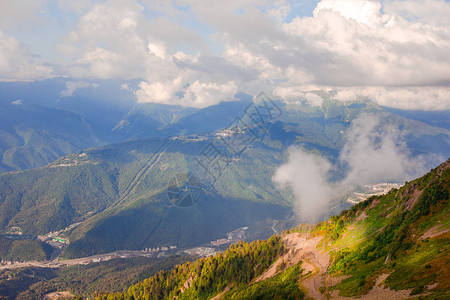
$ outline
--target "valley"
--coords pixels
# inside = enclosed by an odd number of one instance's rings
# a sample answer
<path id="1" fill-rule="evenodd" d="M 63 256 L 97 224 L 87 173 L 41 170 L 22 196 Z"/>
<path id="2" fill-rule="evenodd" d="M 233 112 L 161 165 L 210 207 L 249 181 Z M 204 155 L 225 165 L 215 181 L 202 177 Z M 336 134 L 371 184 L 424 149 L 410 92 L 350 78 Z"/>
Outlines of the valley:
<path id="1" fill-rule="evenodd" d="M 205 298 L 226 299 L 236 297 L 257 297 L 263 295 L 290 297 L 301 299 L 308 297 L 316 299 L 355 299 L 361 296 L 365 299 L 408 299 L 415 295 L 427 299 L 445 298 L 449 290 L 449 277 L 447 265 L 450 261 L 449 250 L 450 161 L 446 161 L 423 177 L 413 180 L 398 188 L 391 188 L 387 194 L 371 196 L 339 214 L 315 225 L 302 224 L 274 235 L 268 240 L 259 240 L 250 242 L 238 241 L 246 238 L 247 226 L 228 232 L 227 239 L 220 239 L 200 247 L 182 249 L 172 246 L 134 251 L 120 251 L 83 258 L 45 262 L 30 262 L 0 267 L 0 272 L 17 272 L 37 281 L 36 285 L 22 288 L 22 295 L 45 295 L 55 290 L 51 288 L 55 283 L 60 292 L 69 292 L 73 295 L 93 295 L 97 299 L 107 299 L 108 295 L 95 288 L 89 287 L 90 293 L 84 292 L 88 285 L 76 283 L 67 284 L 65 278 L 75 276 L 87 268 L 98 270 L 119 264 L 133 264 L 137 260 L 148 259 L 155 271 L 160 269 L 159 264 L 184 259 L 194 260 L 157 273 L 122 292 L 115 290 L 114 295 L 119 299 L 133 294 L 135 298 L 141 298 L 150 288 L 157 299 L 171 298 L 173 294 L 180 298 Z M 37 275 L 51 270 L 57 273 L 56 277 L 48 277 L 49 283 L 39 277 L 52 275 Z M 163 290 L 157 287 L 166 280 L 173 283 Z M 228 247 L 219 249 L 211 247 L 215 243 Z M 134 272 L 133 268 L 127 267 L 124 272 Z M 114 276 L 114 272 L 103 276 Z M 223 241 L 233 242 L 230 246 Z"/>
<path id="2" fill-rule="evenodd" d="M 59 232 L 52 232 L 44 236 L 32 237 L 24 237 L 27 239 L 38 239 L 48 244 L 54 248 L 51 259 L 47 261 L 2 261 L 0 264 L 0 270 L 24 268 L 59 268 L 77 265 L 87 265 L 91 263 L 97 263 L 119 258 L 126 259 L 138 257 L 157 258 L 186 255 L 197 257 L 207 257 L 223 251 L 225 246 L 241 241 L 246 239 L 245 232 L 249 227 L 239 228 L 227 233 L 227 238 L 219 239 L 198 247 L 192 248 L 179 248 L 175 245 L 164 246 L 152 248 L 146 248 L 142 250 L 120 250 L 109 253 L 94 255 L 88 257 L 84 257 L 72 259 L 60 259 L 60 255 L 63 249 L 69 244 L 64 238 L 58 237 L 58 234 L 65 231 L 73 228 L 80 224 L 73 224 Z M 8 238 L 15 239 L 20 238 L 22 235 L 9 235 Z"/>
<path id="3" fill-rule="evenodd" d="M 0 223 L 3 234 L 0 238 L 1 273 L 8 277 L 27 278 L 24 285 L 20 281 L 5 282 L 5 288 L 10 292 L 17 283 L 23 293 L 37 293 L 42 296 L 55 290 L 49 287 L 55 283 L 59 290 L 77 295 L 98 290 L 88 283 L 69 285 L 62 281 L 79 275 L 79 268 L 102 269 L 118 265 L 127 266 L 123 274 L 137 274 L 147 267 L 135 265 L 136 260 L 150 265 L 154 275 L 162 262 L 173 267 L 172 263 L 201 258 L 219 257 L 234 247 L 268 239 L 273 234 L 282 238 L 269 246 L 278 249 L 280 259 L 266 256 L 264 268 L 258 269 L 250 283 L 270 294 L 284 285 L 286 295 L 306 295 L 318 299 L 351 295 L 335 291 L 332 287 L 351 284 L 345 273 L 341 282 L 333 277 L 337 252 L 369 242 L 383 230 L 380 226 L 359 236 L 360 227 L 350 224 L 352 240 L 340 244 L 345 235 L 324 248 L 327 238 L 316 234 L 318 225 L 301 225 L 300 236 L 292 228 L 303 221 L 299 219 L 297 195 L 292 190 L 280 188 L 273 180 L 275 172 L 286 161 L 293 148 L 319 155 L 340 168 L 330 172 L 329 185 L 336 185 L 345 178 L 348 166 L 339 165 L 348 146 L 348 137 L 355 129 L 352 122 L 365 114 L 376 114 L 380 121 L 394 124 L 404 131 L 404 142 L 417 157 L 438 157 L 450 155 L 446 147 L 430 147 L 424 140 L 432 140 L 435 145 L 444 145 L 450 134 L 448 130 L 390 114 L 372 102 L 344 103 L 325 99 L 322 108 L 273 101 L 266 116 L 255 110 L 255 104 L 244 98 L 240 102 L 220 104 L 203 109 L 190 111 L 171 106 L 150 105 L 132 109 L 115 128 L 115 134 L 126 132 L 122 137 L 125 141 L 81 150 L 58 158 L 43 167 L 0 173 Z M 372 199 L 399 189 L 401 184 L 391 181 L 381 183 L 361 184 L 350 189 L 339 189 L 317 217 L 321 220 L 367 203 L 367 198 Z M 396 292 L 379 286 L 378 278 L 372 277 L 375 284 L 369 292 L 386 296 Z M 235 282 L 237 289 L 227 285 L 220 295 L 249 293 L 247 289 Z M 125 287 L 126 282 L 116 279 L 116 286 L 109 286 L 107 291 L 116 292 L 118 286 Z M 418 201 L 420 194 L 416 192 L 406 205 L 410 208 Z M 147 134 L 138 123 L 153 122 Z M 370 217 L 367 211 L 356 217 L 357 223 Z M 303 288 L 298 289 L 293 282 L 300 275 Z M 148 116 L 157 117 L 161 122 L 147 120 Z M 251 251 L 262 251 L 258 242 Z M 100 281 L 104 283 L 111 275 L 105 274 Z M 281 284 L 281 275 L 288 280 Z M 272 109 L 276 118 L 269 117 Z"/>
<path id="4" fill-rule="evenodd" d="M 374 196 L 329 219 L 313 226 L 301 224 L 266 241 L 242 242 L 232 245 L 224 252 L 213 257 L 205 258 L 178 266 L 170 271 L 161 272 L 131 287 L 126 291 L 114 294 L 115 299 L 124 299 L 128 297 L 145 298 L 150 290 L 155 300 L 176 297 L 180 299 L 199 298 L 210 299 L 257 298 L 261 296 L 300 299 L 310 298 L 317 299 L 381 299 L 408 299 L 416 297 L 423 299 L 445 299 L 449 294 L 450 282 L 449 265 L 450 164 L 448 160 L 424 176 L 408 183 L 398 189 L 392 189 L 386 195 Z M 97 294 L 96 299 L 107 299 L 111 294 Z M 408 204 L 415 194 L 421 194 L 412 205 Z M 167 282 L 169 286 L 163 290 L 160 286 Z M 239 271 L 233 268 L 236 264 L 240 265 Z"/>
<path id="5" fill-rule="evenodd" d="M 209 1 L 197 0 L 151 1 L 147 0 L 17 1 L 0 0 L 0 300 L 219 300 L 388 299 L 439 300 L 450 299 L 450 63 L 450 0 L 328 0 L 306 1 L 280 0 Z"/>

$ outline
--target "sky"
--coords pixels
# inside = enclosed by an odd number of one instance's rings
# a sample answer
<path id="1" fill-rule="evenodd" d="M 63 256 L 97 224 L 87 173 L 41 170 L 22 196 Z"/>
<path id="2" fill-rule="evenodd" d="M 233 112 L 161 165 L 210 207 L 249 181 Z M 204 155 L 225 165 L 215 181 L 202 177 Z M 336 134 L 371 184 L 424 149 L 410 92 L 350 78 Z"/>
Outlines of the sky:
<path id="1" fill-rule="evenodd" d="M 345 0 L 297 1 L 237 0 L 218 1 L 192 0 L 153 1 L 145 0 L 106 0 L 100 1 L 78 0 L 0 0 L 0 81 L 31 81 L 63 76 L 77 79 L 71 88 L 71 94 L 78 88 L 96 87 L 89 82 L 100 79 L 138 79 L 139 85 L 133 92 L 138 102 L 152 102 L 181 105 L 201 108 L 233 99 L 238 91 L 254 95 L 262 91 L 286 101 L 308 100 L 312 105 L 321 105 L 322 99 L 312 92 L 318 90 L 335 91 L 334 99 L 345 101 L 366 97 L 384 106 L 408 109 L 437 110 L 450 109 L 450 3 L 442 0 L 399 1 Z"/>

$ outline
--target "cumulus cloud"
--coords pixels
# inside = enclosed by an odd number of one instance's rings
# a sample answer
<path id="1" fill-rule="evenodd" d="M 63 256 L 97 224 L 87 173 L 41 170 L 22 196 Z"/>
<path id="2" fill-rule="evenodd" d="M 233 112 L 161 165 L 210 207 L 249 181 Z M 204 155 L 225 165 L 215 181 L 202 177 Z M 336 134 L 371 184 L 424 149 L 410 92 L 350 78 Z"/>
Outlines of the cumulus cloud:
<path id="1" fill-rule="evenodd" d="M 316 94 L 312 92 L 303 90 L 303 88 L 299 87 L 279 87 L 274 90 L 273 94 L 276 96 L 280 97 L 280 98 L 288 101 L 301 100 L 306 100 L 310 105 L 315 106 L 321 106 L 323 102 L 323 98 Z"/>
<path id="2" fill-rule="evenodd" d="M 61 91 L 60 94 L 61 97 L 72 97 L 75 91 L 82 88 L 86 88 L 91 87 L 95 88 L 98 87 L 98 84 L 93 84 L 81 81 L 75 82 L 71 81 L 67 81 L 69 82 L 66 82 L 66 89 Z"/>
<path id="3" fill-rule="evenodd" d="M 136 78 L 144 76 L 146 71 L 146 59 L 151 59 L 146 41 L 142 37 L 146 32 L 148 26 L 142 12 L 144 8 L 135 1 L 117 1 L 112 0 L 92 5 L 89 10 L 80 16 L 76 29 L 69 32 L 58 46 L 60 53 L 65 59 L 74 62 L 67 67 L 72 76 L 82 78 Z M 138 25 L 143 25 L 141 29 Z"/>
<path id="4" fill-rule="evenodd" d="M 42 16 L 41 11 L 45 4 L 46 0 L 37 0 L 33 1 L 23 0 L 17 0 L 13 1 L 1 1 L 0 18 L 0 28 L 4 30 L 15 30 L 22 27 L 26 26 L 30 26 L 31 22 L 38 22 L 42 20 Z"/>
<path id="5" fill-rule="evenodd" d="M 161 82 L 156 82 L 149 84 L 143 81 L 139 85 L 140 89 L 136 92 L 137 98 L 139 103 L 154 102 L 166 104 L 173 104 L 201 108 L 213 105 L 223 101 L 233 101 L 237 91 L 237 86 L 234 82 L 220 83 L 211 83 L 196 81 L 191 84 L 182 86 L 184 82 L 181 77 L 177 77 L 175 80 L 163 83 Z"/>
<path id="6" fill-rule="evenodd" d="M 323 0 L 317 5 L 312 17 L 302 18 L 298 17 L 283 26 L 284 30 L 293 37 L 301 37 L 307 41 L 308 46 L 315 45 L 318 51 L 322 51 L 325 56 L 315 62 L 316 66 L 310 70 L 315 76 L 315 83 L 338 86 L 353 85 L 380 85 L 384 86 L 407 85 L 431 85 L 438 84 L 449 79 L 450 75 L 450 60 L 446 54 L 450 46 L 446 24 L 439 26 L 429 26 L 427 17 L 410 20 L 403 18 L 392 10 L 392 14 L 380 12 L 381 3 L 365 0 Z M 448 3 L 441 3 L 444 9 L 448 7 Z"/>
<path id="7" fill-rule="evenodd" d="M 52 73 L 52 68 L 43 64 L 40 59 L 31 53 L 28 47 L 14 38 L 6 35 L 0 30 L 0 80 L 5 81 L 27 80 L 31 80 L 50 77 Z"/>
<path id="8" fill-rule="evenodd" d="M 358 99 L 358 97 L 363 97 L 374 100 L 380 105 L 389 107 L 393 107 L 412 110 L 416 109 L 433 110 L 443 110 L 450 109 L 449 105 L 450 95 L 450 88 L 443 86 L 432 86 L 410 87 L 390 87 L 388 88 L 380 86 L 376 87 L 353 87 L 339 88 L 333 98 L 340 101 L 352 101 Z"/>
<path id="9" fill-rule="evenodd" d="M 426 172 L 427 168 L 436 163 L 436 157 L 418 156 L 413 156 L 410 152 L 405 141 L 405 132 L 399 129 L 398 123 L 394 123 L 382 115 L 361 114 L 358 118 L 354 119 L 346 134 L 346 141 L 339 156 L 338 163 L 334 165 L 318 155 L 306 152 L 303 148 L 296 147 L 289 150 L 288 162 L 277 169 L 272 180 L 282 188 L 288 188 L 292 190 L 296 200 L 295 204 L 299 211 L 299 216 L 302 221 L 312 222 L 317 221 L 327 213 L 327 207 L 333 199 L 344 191 L 351 191 L 361 185 L 374 184 L 384 182 L 396 182 L 400 183 L 420 176 Z M 338 182 L 330 183 L 328 179 L 331 170 L 335 170 L 338 168 L 347 170 L 346 175 Z"/>
<path id="10" fill-rule="evenodd" d="M 74 1 L 58 0 L 57 4 L 61 13 L 69 13 L 74 23 L 62 24 L 68 31 L 62 33 L 55 61 L 67 74 L 85 81 L 90 78 L 140 78 L 142 82 L 136 94 L 140 102 L 151 98 L 162 103 L 202 106 L 215 101 L 204 99 L 211 96 L 217 97 L 215 103 L 228 98 L 234 89 L 256 95 L 262 90 L 290 101 L 302 98 L 314 105 L 321 105 L 321 99 L 308 91 L 333 89 L 341 92 L 338 97 L 358 95 L 370 98 L 379 104 L 401 108 L 428 109 L 450 109 L 450 55 L 450 36 L 449 25 L 450 3 L 440 0 L 379 1 L 375 0 L 320 0 L 312 11 L 295 11 L 293 2 L 285 0 L 263 0 L 223 1 L 190 0 L 164 1 L 136 0 Z M 46 2 L 37 1 L 25 6 L 23 18 L 35 22 L 45 16 L 50 23 L 52 11 L 45 12 Z M 4 77 L 33 79 L 48 76 L 49 70 L 36 70 L 44 65 L 35 62 L 22 70 L 21 76 L 14 76 L 13 72 L 4 72 Z M 13 15 L 21 16 L 17 5 L 8 5 Z"/>
<path id="11" fill-rule="evenodd" d="M 380 104 L 399 108 L 426 109 L 449 109 L 450 57 L 446 54 L 450 49 L 448 23 L 443 12 L 449 12 L 450 4 L 443 1 L 393 1 L 386 3 L 368 0 L 321 0 L 310 17 L 298 16 L 290 20 L 286 18 L 291 8 L 288 2 L 279 0 L 276 4 L 262 1 L 257 3 L 267 11 L 253 9 L 251 2 L 244 1 L 240 4 L 233 2 L 219 5 L 207 6 L 201 1 L 197 1 L 190 6 L 201 20 L 213 26 L 216 31 L 215 35 L 222 40 L 225 48 L 222 56 L 230 62 L 255 72 L 257 76 L 239 83 L 239 89 L 255 94 L 261 81 L 265 83 L 265 88 L 272 89 L 274 94 L 287 100 L 305 99 L 313 105 L 321 105 L 321 99 L 307 91 L 325 89 L 345 90 L 371 99 Z M 419 11 L 421 5 L 426 6 L 423 13 Z M 242 14 L 234 14 L 238 9 Z M 436 20 L 433 15 L 439 16 Z"/>

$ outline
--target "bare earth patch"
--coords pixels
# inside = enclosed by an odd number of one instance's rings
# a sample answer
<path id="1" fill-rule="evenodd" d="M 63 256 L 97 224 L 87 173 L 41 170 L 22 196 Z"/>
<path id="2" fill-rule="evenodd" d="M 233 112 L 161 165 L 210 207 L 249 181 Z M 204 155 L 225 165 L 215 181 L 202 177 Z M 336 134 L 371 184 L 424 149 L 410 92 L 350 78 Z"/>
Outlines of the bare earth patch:
<path id="1" fill-rule="evenodd" d="M 302 283 L 307 289 L 309 296 L 315 299 L 325 299 L 325 296 L 319 292 L 319 287 L 324 286 L 324 280 L 323 276 L 329 266 L 330 260 L 330 256 L 328 252 L 315 249 L 323 237 L 309 238 L 309 234 L 302 234 L 294 233 L 286 236 L 284 239 L 288 252 L 279 259 L 266 271 L 262 275 L 256 279 L 256 282 L 264 280 L 274 276 L 277 272 L 277 267 L 283 260 L 286 264 L 287 268 L 302 261 L 302 267 L 305 273 L 312 272 Z"/>
<path id="2" fill-rule="evenodd" d="M 277 268 L 280 263 L 284 260 L 287 264 L 287 266 L 291 266 L 299 262 L 300 260 L 296 254 L 295 247 L 298 244 L 302 244 L 306 242 L 306 238 L 307 234 L 292 233 L 284 237 L 284 241 L 288 250 L 286 254 L 285 254 L 273 264 L 262 274 L 257 278 L 256 278 L 255 282 L 263 281 L 274 276 L 277 272 Z"/>
<path id="3" fill-rule="evenodd" d="M 405 208 L 408 210 L 411 210 L 415 203 L 416 203 L 422 192 L 416 188 L 415 188 L 410 199 L 406 202 Z"/>
<path id="4" fill-rule="evenodd" d="M 217 300 L 219 299 L 226 293 L 230 290 L 230 288 L 228 285 L 221 293 L 210 299 L 211 300 Z"/>
<path id="5" fill-rule="evenodd" d="M 366 219 L 368 216 L 364 210 L 356 219 L 356 221 L 360 221 Z"/>
<path id="6" fill-rule="evenodd" d="M 48 300 L 65 299 L 73 299 L 71 298 L 75 296 L 74 295 L 67 291 L 63 291 L 65 292 L 56 292 L 50 293 L 44 296 L 43 300 Z"/>
<path id="7" fill-rule="evenodd" d="M 421 239 L 432 238 L 439 235 L 446 233 L 450 231 L 450 228 L 441 229 L 439 225 L 438 225 L 436 226 L 435 226 L 426 231 L 422 237 L 419 238 Z"/>
<path id="8" fill-rule="evenodd" d="M 380 201 L 381 200 L 377 199 L 372 202 L 370 207 L 368 208 L 370 209 L 374 208 Z"/>

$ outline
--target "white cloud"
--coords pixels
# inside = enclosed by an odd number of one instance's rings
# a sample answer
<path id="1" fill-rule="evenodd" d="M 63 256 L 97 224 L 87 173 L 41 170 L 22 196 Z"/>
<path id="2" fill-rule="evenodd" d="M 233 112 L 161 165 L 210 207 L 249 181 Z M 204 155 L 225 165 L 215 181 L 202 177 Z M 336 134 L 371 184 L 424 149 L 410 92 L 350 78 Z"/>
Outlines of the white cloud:
<path id="1" fill-rule="evenodd" d="M 165 59 L 167 54 L 166 52 L 166 48 L 164 44 L 160 42 L 155 43 L 151 43 L 151 41 L 148 45 L 149 53 L 154 55 L 162 59 Z"/>
<path id="2" fill-rule="evenodd" d="M 182 84 L 181 78 L 177 77 L 174 81 L 160 82 L 155 82 L 149 83 L 142 81 L 139 85 L 139 89 L 136 93 L 137 98 L 139 103 L 153 102 L 166 104 L 170 104 L 173 100 L 175 93 L 181 88 Z"/>
<path id="3" fill-rule="evenodd" d="M 166 104 L 171 104 L 194 107 L 201 108 L 216 104 L 222 101 L 231 101 L 235 100 L 234 97 L 237 92 L 237 86 L 234 82 L 218 83 L 195 81 L 191 84 L 186 85 L 186 81 L 184 81 L 182 77 L 177 77 L 175 80 L 166 82 L 154 82 L 150 84 L 144 81 L 139 84 L 139 89 L 136 93 L 138 101 L 142 103 L 149 102 L 154 102 Z"/>
<path id="4" fill-rule="evenodd" d="M 234 82 L 218 83 L 208 83 L 197 81 L 195 81 L 186 89 L 185 94 L 182 98 L 184 106 L 206 107 L 217 103 L 223 101 L 231 101 L 235 100 L 234 97 L 237 92 L 237 86 Z"/>
<path id="5" fill-rule="evenodd" d="M 70 14 L 68 29 L 57 46 L 59 53 L 54 62 L 71 76 L 85 80 L 91 78 L 141 78 L 146 91 L 136 92 L 141 102 L 151 97 L 142 95 L 151 92 L 158 101 L 174 101 L 188 105 L 202 105 L 213 102 L 202 100 L 206 96 L 190 94 L 194 91 L 216 96 L 220 99 L 229 98 L 229 92 L 236 86 L 238 90 L 254 94 L 262 90 L 291 100 L 299 97 L 319 106 L 321 102 L 310 90 L 333 89 L 353 94 L 360 92 L 382 105 L 422 109 L 450 108 L 447 95 L 450 82 L 450 34 L 449 25 L 450 3 L 440 0 L 377 1 L 373 0 L 321 0 L 310 16 L 299 15 L 292 18 L 294 2 L 284 0 L 237 0 L 212 2 L 203 0 L 152 1 L 144 0 L 67 1 L 58 0 L 57 5 L 61 12 Z M 37 1 L 24 7 L 23 20 L 39 20 L 44 14 L 50 21 L 52 10 L 41 13 L 50 3 Z M 21 77 L 5 72 L 3 76 L 14 80 L 18 77 L 32 79 L 48 76 L 49 69 L 38 69 L 44 65 L 34 58 L 31 68 L 22 68 Z M 19 5 L 11 4 L 7 11 L 20 17 Z M 182 93 L 187 95 L 185 100 L 175 96 Z"/>
<path id="6" fill-rule="evenodd" d="M 437 1 L 433 0 L 412 0 L 408 1 L 386 1 L 384 4 L 384 11 L 389 14 L 393 15 L 397 15 L 407 20 L 426 20 L 428 25 L 436 26 L 441 28 L 445 25 L 450 25 L 450 20 L 448 16 L 450 15 L 450 3 L 446 1 L 441 0 Z"/>
<path id="7" fill-rule="evenodd" d="M 323 98 L 316 94 L 312 92 L 302 89 L 304 88 L 300 86 L 298 87 L 276 87 L 273 94 L 285 100 L 290 101 L 306 100 L 310 105 L 315 106 L 322 106 L 323 100 Z"/>
<path id="8" fill-rule="evenodd" d="M 405 132 L 399 129 L 399 124 L 382 115 L 362 114 L 355 119 L 346 133 L 346 142 L 339 155 L 339 164 L 332 166 L 330 162 L 318 155 L 310 153 L 298 147 L 289 149 L 288 161 L 277 169 L 272 180 L 282 188 L 291 189 L 295 197 L 295 204 L 299 211 L 300 221 L 318 221 L 328 210 L 328 204 L 347 192 L 352 191 L 359 185 L 374 184 L 384 182 L 403 182 L 423 175 L 429 168 L 445 158 L 432 155 L 413 156 L 407 146 L 405 139 Z M 331 170 L 336 168 L 349 170 L 340 182 L 330 183 L 328 179 Z"/>
<path id="9" fill-rule="evenodd" d="M 380 5 L 374 5 L 372 1 L 360 0 L 347 0 L 331 1 L 325 0 L 320 2 L 314 12 L 314 16 L 310 18 L 296 18 L 290 23 L 284 25 L 284 30 L 292 36 L 304 39 L 309 47 L 315 46 L 318 53 L 322 52 L 324 55 L 316 60 L 310 70 L 315 76 L 314 83 L 323 85 L 342 86 L 352 85 L 371 86 L 436 85 L 448 80 L 450 76 L 450 58 L 447 54 L 450 48 L 449 33 L 446 25 L 432 27 L 427 24 L 428 18 L 408 21 L 397 15 L 383 14 L 379 11 Z"/>
<path id="10" fill-rule="evenodd" d="M 104 78 L 136 78 L 144 76 L 146 71 L 146 61 L 149 57 L 146 41 L 142 37 L 148 27 L 142 12 L 144 8 L 135 1 L 127 1 L 112 0 L 93 5 L 86 13 L 82 14 L 76 28 L 67 35 L 58 47 L 65 60 L 74 61 L 69 67 L 70 75 L 81 78 L 85 77 Z M 142 33 L 138 25 L 143 25 Z"/>
<path id="11" fill-rule="evenodd" d="M 42 21 L 42 10 L 46 1 L 44 0 L 35 0 L 31 1 L 25 0 L 16 0 L 12 1 L 3 0 L 1 1 L 0 18 L 0 29 L 5 30 L 16 30 L 21 28 L 30 26 L 31 23 L 36 22 Z"/>
<path id="12" fill-rule="evenodd" d="M 52 68 L 44 65 L 39 58 L 32 54 L 29 50 L 27 46 L 21 43 L 16 39 L 7 35 L 0 31 L 0 80 L 6 81 L 27 80 L 31 80 L 51 77 L 52 72 Z"/>
<path id="13" fill-rule="evenodd" d="M 65 11 L 71 11 L 77 13 L 75 14 L 80 14 L 86 12 L 89 8 L 90 4 L 91 6 L 93 2 L 92 0 L 79 0 L 75 1 L 71 0 L 58 0 L 58 4 L 61 9 Z"/>
<path id="14" fill-rule="evenodd" d="M 416 109 L 435 110 L 443 110 L 450 109 L 450 87 L 440 86 L 421 86 L 399 87 L 385 87 L 380 86 L 376 87 L 363 87 L 341 88 L 337 90 L 337 94 L 332 98 L 342 101 L 349 101 L 356 100 L 360 96 L 376 101 L 380 105 L 388 107 L 392 107 L 412 110 Z"/>
<path id="15" fill-rule="evenodd" d="M 13 105 L 22 105 L 23 104 L 23 100 L 22 99 L 18 99 L 13 101 L 10 103 Z"/>
<path id="16" fill-rule="evenodd" d="M 273 181 L 281 188 L 288 188 L 292 190 L 296 200 L 295 207 L 299 214 L 300 220 L 304 222 L 317 222 L 326 212 L 328 205 L 333 193 L 332 188 L 328 183 L 327 176 L 332 166 L 327 160 L 319 155 L 308 153 L 300 148 L 291 148 L 289 151 L 289 157 L 287 163 L 279 167 L 273 177 Z"/>
<path id="17" fill-rule="evenodd" d="M 341 163 L 349 167 L 349 171 L 343 183 L 350 186 L 368 184 L 373 184 L 381 182 L 403 182 L 419 176 L 425 173 L 426 169 L 425 167 L 426 163 L 424 157 L 413 157 L 406 144 L 404 133 L 394 124 L 387 118 L 377 115 L 362 114 L 352 122 L 351 126 L 347 132 L 346 142 L 341 152 L 340 157 Z"/>
<path id="18" fill-rule="evenodd" d="M 75 82 L 71 81 L 67 81 L 69 82 L 66 82 L 66 89 L 61 91 L 60 94 L 61 97 L 72 97 L 75 91 L 79 89 L 91 87 L 95 88 L 98 87 L 98 84 L 93 84 L 81 81 Z"/>
<path id="19" fill-rule="evenodd" d="M 360 23 L 370 26 L 375 26 L 380 22 L 380 18 L 379 14 L 381 7 L 381 3 L 377 1 L 355 0 L 323 0 L 319 2 L 314 12 L 315 17 L 323 10 L 331 10 L 338 13 L 343 16 L 347 19 L 351 19 L 355 20 Z"/>

